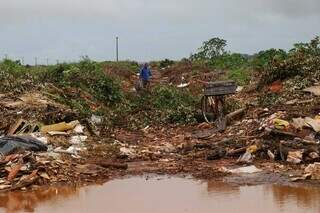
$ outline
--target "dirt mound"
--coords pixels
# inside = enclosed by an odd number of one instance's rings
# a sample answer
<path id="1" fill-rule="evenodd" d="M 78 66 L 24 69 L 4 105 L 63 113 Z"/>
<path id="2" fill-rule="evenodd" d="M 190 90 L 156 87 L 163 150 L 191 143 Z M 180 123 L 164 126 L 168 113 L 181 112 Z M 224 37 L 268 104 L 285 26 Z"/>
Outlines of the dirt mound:
<path id="1" fill-rule="evenodd" d="M 109 64 L 105 66 L 104 71 L 105 69 L 105 74 L 113 78 L 120 80 L 121 82 L 122 89 L 127 92 L 128 92 L 134 88 L 134 85 L 138 77 L 137 77 L 136 73 L 137 73 L 139 69 L 133 70 L 133 69 L 128 67 L 122 66 L 117 66 L 115 65 Z"/>
<path id="2" fill-rule="evenodd" d="M 168 67 L 161 70 L 162 82 L 175 85 L 181 87 L 187 86 L 194 95 L 199 95 L 202 91 L 203 87 L 203 83 L 213 81 L 224 79 L 226 74 L 225 71 L 215 70 L 204 64 L 199 64 L 188 62 L 182 61 L 184 62 L 179 62 L 173 65 Z"/>

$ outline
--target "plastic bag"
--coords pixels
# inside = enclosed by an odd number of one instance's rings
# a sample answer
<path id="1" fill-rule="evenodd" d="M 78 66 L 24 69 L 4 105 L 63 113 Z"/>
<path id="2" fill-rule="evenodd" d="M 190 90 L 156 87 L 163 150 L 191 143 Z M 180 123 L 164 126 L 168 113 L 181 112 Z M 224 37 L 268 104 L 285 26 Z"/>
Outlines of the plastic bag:
<path id="1" fill-rule="evenodd" d="M 40 141 L 32 137 L 28 136 L 6 136 L 8 137 L 4 137 L 0 138 L 0 153 L 3 157 L 4 156 L 20 151 L 47 151 L 47 146 Z"/>

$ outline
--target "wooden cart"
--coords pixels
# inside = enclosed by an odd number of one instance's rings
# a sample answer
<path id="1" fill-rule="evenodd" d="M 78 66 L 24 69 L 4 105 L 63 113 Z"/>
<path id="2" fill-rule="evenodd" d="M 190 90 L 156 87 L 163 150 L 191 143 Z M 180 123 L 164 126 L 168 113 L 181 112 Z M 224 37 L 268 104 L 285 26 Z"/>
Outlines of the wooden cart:
<path id="1" fill-rule="evenodd" d="M 201 100 L 201 102 L 202 114 L 206 122 L 210 123 L 214 123 L 219 127 L 224 126 L 226 125 L 226 121 L 224 113 L 224 109 L 225 97 L 227 95 L 233 94 L 236 92 L 237 86 L 235 82 L 233 81 L 219 81 L 215 82 L 208 82 L 205 86 L 204 91 L 204 95 Z"/>

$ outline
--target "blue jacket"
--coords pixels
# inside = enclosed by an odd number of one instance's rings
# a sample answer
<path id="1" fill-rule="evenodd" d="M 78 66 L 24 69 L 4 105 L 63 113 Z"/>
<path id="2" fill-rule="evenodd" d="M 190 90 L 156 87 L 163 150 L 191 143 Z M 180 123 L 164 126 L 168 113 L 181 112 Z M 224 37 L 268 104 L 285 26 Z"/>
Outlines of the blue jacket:
<path id="1" fill-rule="evenodd" d="M 152 76 L 151 70 L 147 67 L 143 67 L 140 71 L 140 78 L 141 78 L 146 81 L 149 81 L 151 76 Z"/>

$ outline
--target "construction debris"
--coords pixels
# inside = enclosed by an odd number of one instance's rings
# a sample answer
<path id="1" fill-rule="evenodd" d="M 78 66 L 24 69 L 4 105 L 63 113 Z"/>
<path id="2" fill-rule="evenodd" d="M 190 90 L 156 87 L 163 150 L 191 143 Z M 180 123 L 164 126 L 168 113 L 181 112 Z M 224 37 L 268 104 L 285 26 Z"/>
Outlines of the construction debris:
<path id="1" fill-rule="evenodd" d="M 305 168 L 305 172 L 307 175 L 311 175 L 311 178 L 314 180 L 320 180 L 320 163 L 313 163 L 315 164 L 310 164 L 309 166 Z"/>
<path id="2" fill-rule="evenodd" d="M 75 128 L 79 123 L 79 121 L 73 121 L 69 123 L 63 122 L 56 124 L 49 125 L 45 126 L 42 126 L 40 130 L 42 131 L 40 132 L 46 133 L 54 131 L 66 131 L 75 129 Z"/>
<path id="3" fill-rule="evenodd" d="M 314 94 L 316 96 L 320 96 L 320 86 L 314 86 L 306 88 L 302 91 L 313 93 L 311 94 Z"/>
<path id="4" fill-rule="evenodd" d="M 298 164 L 302 162 L 303 153 L 303 149 L 302 151 L 294 151 L 288 152 L 287 161 L 287 162 L 291 163 Z"/>
<path id="5" fill-rule="evenodd" d="M 252 166 L 248 166 L 246 167 L 242 167 L 235 169 L 231 169 L 231 170 L 224 168 L 223 169 L 224 172 L 235 174 L 241 174 L 245 173 L 250 174 L 262 172 L 262 170 L 257 168 L 258 167 Z"/>
<path id="6" fill-rule="evenodd" d="M 86 91 L 73 85 L 62 89 L 49 83 L 41 86 L 47 88 L 41 92 L 25 91 L 26 94 L 8 92 L 0 96 L 0 107 L 2 114 L 0 121 L 0 191 L 18 190 L 27 187 L 64 183 L 92 183 L 123 175 L 147 173 L 176 174 L 189 174 L 202 178 L 220 177 L 231 173 L 235 175 L 247 173 L 258 173 L 265 170 L 282 174 L 298 171 L 310 176 L 315 180 L 320 180 L 318 173 L 320 158 L 320 134 L 319 103 L 316 96 L 320 95 L 318 86 L 305 89 L 306 85 L 292 90 L 287 81 L 274 79 L 272 85 L 265 85 L 264 92 L 256 89 L 249 90 L 249 85 L 237 88 L 238 92 L 225 98 L 223 110 L 226 116 L 217 123 L 196 124 L 204 121 L 197 118 L 200 103 L 190 102 L 196 106 L 190 110 L 191 106 L 179 102 L 191 97 L 177 92 L 191 91 L 193 97 L 200 98 L 203 94 L 203 83 L 217 80 L 228 75 L 223 71 L 216 70 L 215 72 L 202 65 L 194 65 L 186 62 L 176 65 L 169 66 L 160 71 L 155 71 L 154 81 L 161 86 L 170 86 L 159 93 L 157 102 L 161 107 L 155 109 L 149 107 L 149 97 L 153 97 L 154 93 L 144 98 L 131 91 L 138 78 L 133 72 L 126 72 L 128 76 L 120 76 L 123 84 L 130 89 L 121 91 L 125 100 L 122 105 L 115 102 L 109 105 L 109 97 L 100 98 L 109 94 L 104 90 L 110 90 L 107 86 L 94 95 L 90 94 L 91 87 L 97 79 L 89 83 L 90 87 Z M 163 116 L 167 119 L 158 122 L 158 118 Z M 252 166 L 238 168 L 239 164 Z M 161 106 L 169 103 L 167 108 Z M 179 122 L 182 116 L 184 122 Z"/>
<path id="7" fill-rule="evenodd" d="M 6 136 L 8 137 L 4 137 L 0 138 L 0 152 L 2 156 L 4 156 L 15 153 L 15 152 L 24 151 L 33 151 L 38 152 L 43 151 L 47 151 L 47 146 L 40 141 L 36 139 L 29 136 Z"/>

